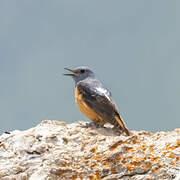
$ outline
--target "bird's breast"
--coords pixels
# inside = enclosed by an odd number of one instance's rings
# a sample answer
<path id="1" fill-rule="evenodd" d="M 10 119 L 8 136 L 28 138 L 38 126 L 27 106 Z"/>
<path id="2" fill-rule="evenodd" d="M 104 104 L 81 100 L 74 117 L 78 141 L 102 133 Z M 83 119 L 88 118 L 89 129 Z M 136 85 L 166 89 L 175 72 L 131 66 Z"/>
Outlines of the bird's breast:
<path id="1" fill-rule="evenodd" d="M 93 121 L 99 121 L 99 120 L 103 121 L 101 117 L 95 112 L 84 102 L 83 98 L 83 94 L 79 93 L 78 88 L 78 86 L 76 86 L 75 91 L 75 101 L 81 113 L 82 113 L 87 117 Z"/>

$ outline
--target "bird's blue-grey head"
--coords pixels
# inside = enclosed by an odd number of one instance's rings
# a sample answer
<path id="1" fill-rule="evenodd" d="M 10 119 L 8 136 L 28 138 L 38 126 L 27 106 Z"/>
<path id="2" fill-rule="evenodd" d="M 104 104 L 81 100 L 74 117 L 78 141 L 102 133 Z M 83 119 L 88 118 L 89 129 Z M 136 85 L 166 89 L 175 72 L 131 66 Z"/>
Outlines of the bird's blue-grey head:
<path id="1" fill-rule="evenodd" d="M 78 82 L 83 80 L 87 78 L 94 78 L 95 76 L 93 72 L 89 67 L 81 66 L 73 69 L 65 68 L 64 69 L 69 71 L 73 73 L 68 74 L 64 74 L 64 75 L 69 76 L 71 76 L 75 82 L 75 83 L 79 83 Z"/>

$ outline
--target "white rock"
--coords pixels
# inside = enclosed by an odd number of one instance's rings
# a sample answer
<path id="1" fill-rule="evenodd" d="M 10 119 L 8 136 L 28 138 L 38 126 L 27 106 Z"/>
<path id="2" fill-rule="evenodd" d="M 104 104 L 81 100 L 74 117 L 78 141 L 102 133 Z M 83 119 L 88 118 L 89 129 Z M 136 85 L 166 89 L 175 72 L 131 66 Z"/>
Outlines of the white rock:
<path id="1" fill-rule="evenodd" d="M 180 128 L 170 132 L 158 132 L 154 134 L 143 131 L 132 131 L 132 136 L 119 135 L 115 134 L 109 125 L 106 128 L 86 127 L 86 122 L 78 122 L 66 125 L 64 122 L 45 120 L 37 126 L 25 131 L 14 131 L 9 134 L 2 134 L 0 137 L 0 180 L 39 180 L 84 179 L 101 179 L 105 180 L 120 179 L 144 180 L 145 179 L 173 179 L 180 180 Z"/>

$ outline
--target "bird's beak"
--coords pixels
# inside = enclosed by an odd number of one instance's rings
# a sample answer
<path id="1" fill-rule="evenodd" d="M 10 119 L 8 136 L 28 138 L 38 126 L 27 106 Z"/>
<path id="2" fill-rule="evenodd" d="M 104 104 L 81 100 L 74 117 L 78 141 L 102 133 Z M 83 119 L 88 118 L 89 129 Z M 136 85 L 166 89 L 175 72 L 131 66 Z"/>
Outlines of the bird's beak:
<path id="1" fill-rule="evenodd" d="M 73 73 L 74 74 L 67 73 L 62 75 L 69 76 L 74 76 L 79 74 L 80 73 L 76 71 L 68 68 L 64 68 L 64 69 L 69 71 Z"/>

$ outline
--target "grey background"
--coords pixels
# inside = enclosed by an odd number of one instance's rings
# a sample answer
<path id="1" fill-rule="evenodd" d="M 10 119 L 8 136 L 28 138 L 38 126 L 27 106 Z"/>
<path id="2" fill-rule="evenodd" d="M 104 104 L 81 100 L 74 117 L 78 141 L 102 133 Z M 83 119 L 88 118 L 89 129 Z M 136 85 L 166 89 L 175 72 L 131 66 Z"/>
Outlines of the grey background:
<path id="1" fill-rule="evenodd" d="M 22 130 L 33 127 L 45 119 L 54 119 L 70 123 L 79 120 L 87 120 L 78 110 L 75 104 L 73 93 L 74 83 L 70 78 L 62 76 L 64 67 L 75 67 L 81 65 L 86 65 L 92 68 L 96 74 L 112 92 L 114 98 L 125 121 L 129 128 L 138 130 L 143 129 L 154 132 L 160 130 L 171 130 L 180 126 L 179 120 L 180 118 L 180 81 L 179 83 L 180 72 L 180 1 L 158 0 L 160 1 L 128 0 L 59 0 L 19 1 L 1 0 L 0 5 L 0 115 L 0 133 L 17 129 Z"/>

